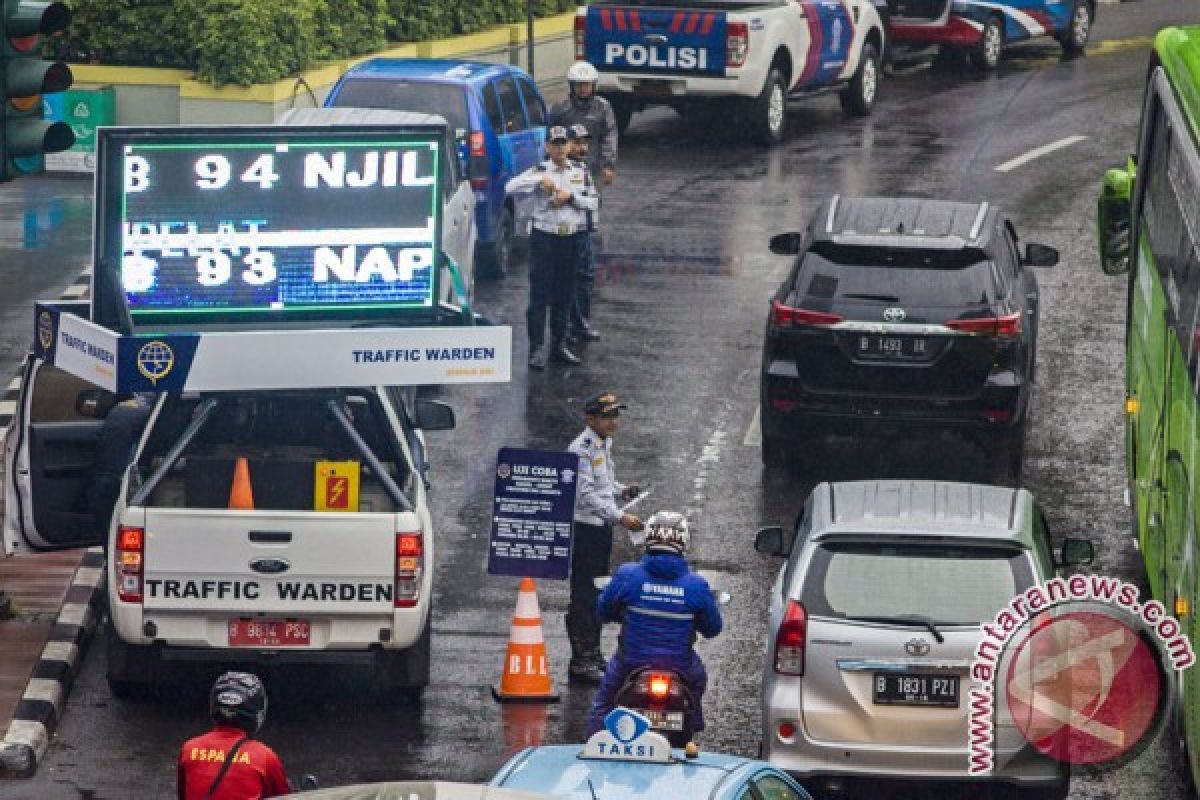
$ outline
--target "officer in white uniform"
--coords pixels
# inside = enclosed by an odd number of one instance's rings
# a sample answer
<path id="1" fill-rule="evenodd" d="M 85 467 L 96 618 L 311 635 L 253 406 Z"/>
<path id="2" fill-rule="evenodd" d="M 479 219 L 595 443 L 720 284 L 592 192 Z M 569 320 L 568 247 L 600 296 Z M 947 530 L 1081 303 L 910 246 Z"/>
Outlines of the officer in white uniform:
<path id="1" fill-rule="evenodd" d="M 597 684 L 603 679 L 606 662 L 600 650 L 602 624 L 595 609 L 599 594 L 593 579 L 608 573 L 615 524 L 631 531 L 642 531 L 643 523 L 637 516 L 621 511 L 616 500 L 629 501 L 639 494 L 638 486 L 626 486 L 617 481 L 611 454 L 612 437 L 617 431 L 619 410 L 626 408 L 612 392 L 601 392 L 586 400 L 583 410 L 587 427 L 567 449 L 579 457 L 576 509 L 573 530 L 569 604 L 566 616 L 566 628 L 572 652 L 568 676 L 570 681 Z"/>
<path id="2" fill-rule="evenodd" d="M 511 194 L 534 194 L 530 244 L 530 299 L 526 314 L 530 346 L 529 367 L 535 370 L 545 369 L 548 352 L 543 348 L 547 306 L 550 310 L 551 342 L 548 356 L 561 363 L 578 364 L 581 360 L 567 348 L 565 342 L 570 307 L 574 297 L 576 274 L 587 235 L 587 212 L 598 210 L 598 199 L 588 168 L 568 159 L 569 145 L 568 131 L 562 126 L 553 126 L 548 133 L 548 159 L 509 181 L 505 190 Z"/>

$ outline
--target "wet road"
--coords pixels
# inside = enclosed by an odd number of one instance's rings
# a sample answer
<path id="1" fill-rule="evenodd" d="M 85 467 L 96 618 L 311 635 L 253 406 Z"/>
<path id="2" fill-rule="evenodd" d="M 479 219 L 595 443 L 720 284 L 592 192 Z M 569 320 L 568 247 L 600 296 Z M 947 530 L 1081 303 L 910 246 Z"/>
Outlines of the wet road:
<path id="1" fill-rule="evenodd" d="M 559 706 L 502 708 L 493 703 L 487 686 L 499 676 L 517 582 L 484 575 L 494 457 L 501 445 L 561 448 L 578 432 L 580 399 L 601 387 L 613 389 L 631 404 L 615 447 L 621 477 L 654 487 L 652 507 L 685 509 L 695 523 L 694 562 L 734 596 L 723 636 L 699 646 L 711 673 L 705 746 L 753 756 L 759 741 L 758 685 L 766 643 L 766 594 L 779 564 L 753 553 L 753 534 L 760 525 L 791 522 L 814 478 L 938 476 L 983 480 L 975 452 L 954 442 L 827 444 L 814 471 L 799 477 L 762 471 L 754 423 L 765 302 L 789 265 L 765 248 L 770 234 L 801 227 L 814 207 L 829 194 L 900 194 L 994 201 L 1011 211 L 1024 238 L 1060 248 L 1060 266 L 1039 272 L 1043 302 L 1037 390 L 1024 481 L 1045 504 L 1053 531 L 1096 540 L 1099 572 L 1136 578 L 1140 571 L 1122 498 L 1124 479 L 1121 427 L 1124 280 L 1104 278 L 1097 269 L 1092 218 L 1102 171 L 1133 148 L 1147 56 L 1147 36 L 1166 23 L 1200 19 L 1194 2 L 1149 0 L 1102 8 L 1091 56 L 1061 63 L 1054 42 L 1016 48 L 998 75 L 983 78 L 920 68 L 888 81 L 877 113 L 868 120 L 845 120 L 832 97 L 811 101 L 791 117 L 792 133 L 784 146 L 769 152 L 743 146 L 716 130 L 689 126 L 669 110 L 636 116 L 623 145 L 618 183 L 605 200 L 596 323 L 606 338 L 588 349 L 584 366 L 526 375 L 524 341 L 525 272 L 477 287 L 477 303 L 487 315 L 514 326 L 514 380 L 510 385 L 453 388 L 439 393 L 458 411 L 458 430 L 430 435 L 439 554 L 434 617 L 434 681 L 419 708 L 380 707 L 359 675 L 314 672 L 266 673 L 272 704 L 262 738 L 277 748 L 291 771 L 316 773 L 325 785 L 395 778 L 487 779 L 509 754 L 527 743 L 578 740 L 590 692 L 566 686 L 565 586 L 545 582 L 539 590 L 553 671 L 564 697 Z M 103 681 L 103 645 L 89 654 L 48 757 L 32 782 L 0 784 L 0 798 L 168 796 L 173 790 L 176 747 L 206 724 L 204 682 L 153 703 L 112 700 Z M 1119 772 L 1075 776 L 1071 798 L 1183 798 L 1173 745 L 1159 741 Z M 41 264 L 20 283 L 8 282 L 0 306 L 0 365 L 13 365 L 26 335 L 29 298 L 70 284 L 79 263 Z M 1089 138 L 1005 173 L 995 168 L 1032 149 L 1076 134 Z M 85 244 L 87 216 L 58 224 L 70 241 Z M 86 184 L 63 182 L 63 197 L 86 197 Z M 897 797 L 954 797 L 907 787 Z M 5 188 L 0 201 L 7 209 L 14 191 Z"/>

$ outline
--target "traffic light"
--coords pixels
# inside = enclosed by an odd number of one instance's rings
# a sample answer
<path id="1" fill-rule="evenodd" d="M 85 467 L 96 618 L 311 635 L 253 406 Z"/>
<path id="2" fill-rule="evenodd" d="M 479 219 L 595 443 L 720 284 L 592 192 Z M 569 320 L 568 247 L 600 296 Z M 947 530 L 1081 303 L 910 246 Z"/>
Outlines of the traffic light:
<path id="1" fill-rule="evenodd" d="M 63 31 L 70 24 L 71 13 L 63 2 L 36 2 L 32 0 L 0 0 L 3 12 L 0 16 L 0 164 L 0 182 L 12 179 L 18 170 L 13 159 L 63 151 L 71 147 L 75 137 L 70 126 L 62 122 L 44 121 L 42 94 L 62 91 L 72 86 L 73 76 L 65 63 L 41 59 L 41 37 Z"/>

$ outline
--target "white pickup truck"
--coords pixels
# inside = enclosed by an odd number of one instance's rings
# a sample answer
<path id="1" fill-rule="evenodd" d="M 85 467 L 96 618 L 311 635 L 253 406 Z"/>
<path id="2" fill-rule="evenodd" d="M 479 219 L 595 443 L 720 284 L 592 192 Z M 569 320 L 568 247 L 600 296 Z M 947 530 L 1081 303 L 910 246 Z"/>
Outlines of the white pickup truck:
<path id="1" fill-rule="evenodd" d="M 612 102 L 619 129 L 624 130 L 634 110 L 665 103 L 686 114 L 721 102 L 724 119 L 742 121 L 756 140 L 773 145 L 785 135 L 788 101 L 813 94 L 838 90 L 844 111 L 856 115 L 869 115 L 877 98 L 885 40 L 885 29 L 871 0 L 599 0 L 578 10 L 575 22 L 575 57 L 590 61 L 600 73 L 597 91 Z"/>

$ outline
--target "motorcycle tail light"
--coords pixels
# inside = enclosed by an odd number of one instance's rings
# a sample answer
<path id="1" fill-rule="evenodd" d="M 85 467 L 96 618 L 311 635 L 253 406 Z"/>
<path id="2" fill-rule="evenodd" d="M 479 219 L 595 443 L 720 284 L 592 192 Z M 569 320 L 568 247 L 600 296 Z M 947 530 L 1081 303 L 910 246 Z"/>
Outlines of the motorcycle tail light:
<path id="1" fill-rule="evenodd" d="M 650 676 L 648 692 L 651 699 L 658 701 L 665 700 L 669 695 L 671 688 L 671 677 L 668 675 L 655 673 Z"/>

